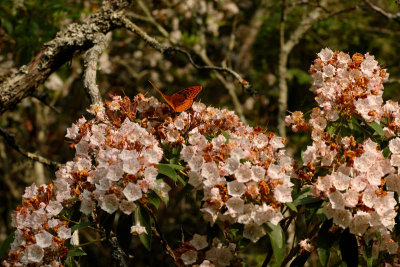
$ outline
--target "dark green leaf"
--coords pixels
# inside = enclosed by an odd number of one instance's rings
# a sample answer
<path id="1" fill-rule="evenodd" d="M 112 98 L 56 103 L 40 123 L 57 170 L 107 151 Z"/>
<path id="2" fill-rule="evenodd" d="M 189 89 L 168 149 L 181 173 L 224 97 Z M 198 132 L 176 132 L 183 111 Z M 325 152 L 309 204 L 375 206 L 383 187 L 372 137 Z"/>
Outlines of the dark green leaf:
<path id="1" fill-rule="evenodd" d="M 83 228 L 93 225 L 93 223 L 91 222 L 82 222 L 80 223 L 75 225 L 71 227 L 71 231 L 72 233 L 77 230 Z"/>
<path id="2" fill-rule="evenodd" d="M 68 251 L 68 255 L 66 256 L 71 257 L 82 256 L 87 255 L 82 249 L 78 247 Z"/>
<path id="3" fill-rule="evenodd" d="M 148 202 L 158 209 L 161 202 L 159 196 L 157 194 L 153 193 L 155 191 L 151 191 L 148 195 Z"/>
<path id="4" fill-rule="evenodd" d="M 268 235 L 269 235 L 275 261 L 273 265 L 274 266 L 280 266 L 283 260 L 285 253 L 285 236 L 282 229 L 280 225 L 275 225 L 267 221 L 266 225 Z"/>
<path id="5" fill-rule="evenodd" d="M 374 122 L 367 123 L 367 125 L 375 131 L 379 136 L 384 137 L 384 133 L 381 125 L 374 121 Z"/>
<path id="6" fill-rule="evenodd" d="M 317 236 L 317 240 L 316 244 L 320 262 L 323 266 L 327 266 L 329 262 L 330 252 L 330 250 L 333 244 L 337 239 L 339 235 L 339 231 L 335 232 L 331 232 L 330 229 L 332 226 L 332 220 L 325 220 L 319 231 Z"/>
<path id="7" fill-rule="evenodd" d="M 135 218 L 135 223 L 139 222 L 141 226 L 143 226 L 146 228 L 147 234 L 143 234 L 139 235 L 139 238 L 141 242 L 148 251 L 152 250 L 151 249 L 151 244 L 152 234 L 150 217 L 147 211 L 141 206 L 139 206 L 139 207 L 135 212 L 134 214 Z"/>
<path id="8" fill-rule="evenodd" d="M 231 139 L 231 138 L 228 133 L 222 130 L 221 129 L 222 134 L 226 139 L 225 145 L 226 144 L 228 144 L 230 139 Z"/>
<path id="9" fill-rule="evenodd" d="M 295 207 L 297 206 L 292 203 L 288 202 L 283 205 L 285 205 L 293 211 L 296 212 L 298 212 L 297 208 Z"/>
<path id="10" fill-rule="evenodd" d="M 15 236 L 15 234 L 13 231 L 3 242 L 0 247 L 0 258 L 2 258 L 2 257 L 9 249 L 11 244 L 14 240 Z"/>
<path id="11" fill-rule="evenodd" d="M 179 182 L 178 181 L 184 185 L 187 183 L 182 179 L 182 177 L 181 176 L 177 174 L 175 170 L 182 170 L 185 168 L 181 166 L 174 164 L 159 164 L 157 165 L 158 171 L 159 173 L 165 175 L 170 178 L 175 182 Z"/>

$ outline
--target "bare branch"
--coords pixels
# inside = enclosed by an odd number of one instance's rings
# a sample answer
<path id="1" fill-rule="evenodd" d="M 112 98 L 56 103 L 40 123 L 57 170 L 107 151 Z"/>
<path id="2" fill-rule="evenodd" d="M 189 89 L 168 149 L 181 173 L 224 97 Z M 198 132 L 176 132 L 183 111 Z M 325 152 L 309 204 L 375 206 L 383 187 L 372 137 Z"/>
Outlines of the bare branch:
<path id="1" fill-rule="evenodd" d="M 396 22 L 400 23 L 400 12 L 398 13 L 390 13 L 375 5 L 369 0 L 364 0 L 365 3 L 372 9 L 376 12 L 383 16 L 384 17 L 390 20 L 396 21 Z"/>
<path id="2" fill-rule="evenodd" d="M 119 267 L 128 267 L 128 265 L 125 259 L 127 258 L 127 256 L 121 248 L 118 241 L 116 236 L 113 231 L 110 232 L 110 236 L 108 239 L 112 249 L 112 255 L 113 259 L 117 262 Z"/>
<path id="3" fill-rule="evenodd" d="M 56 168 L 60 167 L 61 165 L 60 163 L 56 162 L 30 152 L 25 151 L 25 150 L 18 145 L 13 135 L 10 133 L 5 129 L 1 127 L 0 128 L 0 134 L 4 139 L 7 144 L 27 158 L 41 163 L 48 166 Z"/>
<path id="4" fill-rule="evenodd" d="M 232 70 L 228 68 L 223 67 L 206 65 L 207 66 L 202 66 L 195 63 L 190 53 L 184 49 L 176 47 L 163 45 L 159 43 L 156 39 L 149 35 L 138 26 L 127 18 L 124 15 L 121 19 L 122 24 L 129 30 L 135 33 L 142 39 L 152 47 L 158 51 L 163 54 L 168 54 L 172 52 L 177 52 L 183 54 L 196 69 L 201 70 L 213 70 L 226 73 L 230 75 L 237 80 L 246 91 L 251 91 L 251 87 L 250 83 L 243 79 L 239 74 Z"/>
<path id="5" fill-rule="evenodd" d="M 389 84 L 396 83 L 400 84 L 400 79 L 390 79 L 385 82 L 383 83 Z"/>
<path id="6" fill-rule="evenodd" d="M 107 47 L 108 43 L 107 39 L 105 35 L 101 33 L 97 33 L 94 38 L 93 43 L 94 41 L 94 46 L 87 51 L 85 55 L 85 60 L 84 64 L 85 68 L 84 75 L 84 79 L 83 83 L 86 90 L 90 98 L 92 104 L 97 104 L 102 105 L 102 100 L 100 92 L 98 86 L 96 82 L 96 75 L 98 66 L 98 62 L 101 55 Z"/>
<path id="7" fill-rule="evenodd" d="M 34 91 L 32 94 L 33 97 L 37 99 L 43 104 L 47 106 L 54 112 L 58 114 L 62 113 L 58 110 L 58 109 L 48 102 L 47 97 L 48 97 L 48 93 L 46 92 L 42 92 Z"/>
<path id="8" fill-rule="evenodd" d="M 0 114 L 13 107 L 24 98 L 32 94 L 33 91 L 49 77 L 49 75 L 71 59 L 75 53 L 84 51 L 92 47 L 98 33 L 106 33 L 120 26 L 118 18 L 122 15 L 123 9 L 128 6 L 131 0 L 109 0 L 104 2 L 104 4 L 97 13 L 92 14 L 86 22 L 81 24 L 74 23 L 69 25 L 66 29 L 57 33 L 56 38 L 46 44 L 36 57 L 27 65 L 22 66 L 19 70 L 12 74 L 0 84 Z"/>
<path id="9" fill-rule="evenodd" d="M 167 241 L 164 237 L 161 230 L 160 226 L 159 226 L 157 218 L 152 209 L 146 205 L 143 205 L 145 209 L 149 212 L 150 216 L 153 218 L 155 226 L 153 229 L 154 233 L 164 247 L 166 251 L 166 253 L 170 255 L 174 261 L 177 266 L 179 266 L 177 259 L 174 252 L 170 246 L 169 245 Z"/>

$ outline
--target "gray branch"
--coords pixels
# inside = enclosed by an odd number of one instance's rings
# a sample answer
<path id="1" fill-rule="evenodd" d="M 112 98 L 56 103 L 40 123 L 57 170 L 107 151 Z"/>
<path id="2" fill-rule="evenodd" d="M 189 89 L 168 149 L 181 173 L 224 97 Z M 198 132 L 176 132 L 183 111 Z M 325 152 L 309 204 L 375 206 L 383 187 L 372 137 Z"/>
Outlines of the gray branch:
<path id="1" fill-rule="evenodd" d="M 106 48 L 108 44 L 107 39 L 105 35 L 101 33 L 97 33 L 94 37 L 94 46 L 87 51 L 85 55 L 85 59 L 84 66 L 85 67 L 83 84 L 90 98 L 92 104 L 97 104 L 102 105 L 102 100 L 100 92 L 98 86 L 96 82 L 96 77 L 99 58 Z"/>
<path id="2" fill-rule="evenodd" d="M 19 146 L 14 137 L 14 136 L 5 129 L 1 127 L 0 128 L 0 134 L 4 139 L 7 144 L 24 156 L 29 159 L 32 160 L 39 162 L 45 165 L 57 168 L 61 166 L 61 164 L 55 161 L 50 160 L 46 158 L 27 151 Z"/>
<path id="3" fill-rule="evenodd" d="M 379 14 L 387 19 L 395 21 L 399 23 L 400 23 L 400 12 L 396 13 L 390 13 L 375 5 L 369 0 L 364 0 L 365 3 L 372 9 Z"/>
<path id="4" fill-rule="evenodd" d="M 84 23 L 80 24 L 75 23 L 71 24 L 65 29 L 59 32 L 53 40 L 45 44 L 37 56 L 29 63 L 19 68 L 19 70 L 7 77 L 0 85 L 0 114 L 13 107 L 24 98 L 31 95 L 50 75 L 66 62 L 70 61 L 75 53 L 80 53 L 89 49 L 96 44 L 96 38 L 99 33 L 104 34 L 120 26 L 118 17 L 122 17 L 123 9 L 128 6 L 131 0 L 109 0 L 104 2 L 101 8 L 95 13 L 90 16 Z"/>

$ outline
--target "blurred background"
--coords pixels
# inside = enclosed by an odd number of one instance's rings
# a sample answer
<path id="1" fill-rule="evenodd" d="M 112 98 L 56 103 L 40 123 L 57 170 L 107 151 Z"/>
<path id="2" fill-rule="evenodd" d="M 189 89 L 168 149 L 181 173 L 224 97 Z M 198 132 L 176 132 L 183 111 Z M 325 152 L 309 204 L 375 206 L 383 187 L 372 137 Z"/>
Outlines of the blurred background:
<path id="1" fill-rule="evenodd" d="M 400 18 L 389 19 L 384 13 L 400 14 L 400 2 L 393 0 L 323 0 L 319 1 L 271 0 L 138 0 L 129 7 L 127 14 L 130 19 L 162 43 L 184 48 L 192 54 L 195 62 L 199 65 L 227 66 L 239 73 L 252 84 L 255 94 L 245 91 L 237 81 L 225 74 L 195 69 L 183 55 L 173 54 L 164 56 L 126 29 L 117 29 L 108 34 L 109 46 L 99 61 L 98 83 L 104 98 L 115 92 L 132 97 L 140 92 L 161 99 L 159 95 L 146 80 L 151 80 L 168 95 L 195 84 L 204 88 L 197 99 L 208 105 L 235 110 L 250 126 L 258 125 L 285 136 L 280 126 L 279 114 L 283 111 L 310 110 L 314 105 L 313 94 L 309 91 L 310 79 L 308 70 L 317 53 L 325 47 L 350 53 L 371 53 L 390 74 L 389 81 L 385 85 L 384 99 L 399 100 L 400 78 Z M 26 98 L 20 103 L 0 116 L 0 125 L 14 135 L 17 142 L 24 149 L 58 162 L 63 163 L 73 158 L 74 152 L 64 138 L 66 128 L 87 112 L 90 103 L 82 84 L 83 56 L 77 54 L 70 62 L 51 75 L 44 85 L 40 86 L 37 97 Z M 83 0 L 2 0 L 0 4 L 0 82 L 11 73 L 31 60 L 41 49 L 43 44 L 53 39 L 57 32 L 73 22 L 81 23 L 100 7 L 101 1 Z M 11 232 L 10 215 L 20 201 L 25 187 L 34 182 L 38 184 L 49 183 L 54 176 L 54 169 L 25 158 L 0 137 L 0 245 Z M 171 205 L 174 209 L 163 208 L 160 213 L 161 222 L 162 227 L 168 239 L 179 242 L 183 235 L 189 239 L 193 233 L 206 230 L 193 209 L 196 204 L 195 196 L 176 191 L 171 198 Z M 130 246 L 135 266 L 160 266 L 156 263 L 170 262 L 156 243 L 152 254 L 146 251 L 136 239 Z M 82 257 L 82 266 L 110 266 L 110 248 L 97 244 L 88 247 L 88 256 Z M 306 136 L 296 135 L 287 130 L 289 152 L 298 158 L 308 140 Z M 245 249 L 251 252 L 247 259 L 248 266 L 260 266 L 265 254 L 261 246 L 249 247 Z M 279 93 L 287 89 L 287 106 L 279 105 Z M 82 233 L 83 242 L 90 240 L 90 233 Z"/>

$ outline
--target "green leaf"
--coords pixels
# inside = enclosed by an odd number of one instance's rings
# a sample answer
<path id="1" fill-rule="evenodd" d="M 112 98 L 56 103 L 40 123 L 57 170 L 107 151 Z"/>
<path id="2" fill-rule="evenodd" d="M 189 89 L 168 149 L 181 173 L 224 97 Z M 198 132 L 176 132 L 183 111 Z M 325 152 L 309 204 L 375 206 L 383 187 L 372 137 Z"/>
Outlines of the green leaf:
<path id="1" fill-rule="evenodd" d="M 225 145 L 226 144 L 228 144 L 230 139 L 231 139 L 231 138 L 228 133 L 222 130 L 221 129 L 222 134 L 226 139 Z"/>
<path id="2" fill-rule="evenodd" d="M 334 233 L 331 232 L 330 229 L 331 228 L 333 223 L 332 220 L 325 220 L 318 233 L 317 237 L 317 241 L 316 243 L 319 259 L 322 265 L 323 266 L 327 266 L 329 262 L 330 252 L 330 250 L 334 242 L 338 237 L 338 235 Z"/>
<path id="3" fill-rule="evenodd" d="M 367 123 L 367 125 L 375 131 L 379 136 L 384 137 L 384 133 L 381 125 L 374 121 L 374 122 Z"/>
<path id="4" fill-rule="evenodd" d="M 148 251 L 152 250 L 151 249 L 151 244 L 152 234 L 150 217 L 147 211 L 141 206 L 139 206 L 139 208 L 135 211 L 134 215 L 135 223 L 139 222 L 141 226 L 143 226 L 146 228 L 147 234 L 143 234 L 139 235 L 139 238 L 141 242 Z"/>
<path id="5" fill-rule="evenodd" d="M 282 229 L 280 225 L 275 225 L 267 221 L 266 225 L 268 235 L 269 235 L 275 261 L 272 266 L 280 266 L 284 258 L 285 252 L 285 236 Z"/>
<path id="6" fill-rule="evenodd" d="M 160 197 L 155 193 L 153 192 L 155 191 L 150 191 L 150 193 L 148 195 L 148 202 L 152 204 L 157 209 L 159 208 L 160 202 L 161 204 Z"/>
<path id="7" fill-rule="evenodd" d="M 71 233 L 72 233 L 77 230 L 83 228 L 93 225 L 93 223 L 91 222 L 86 221 L 88 222 L 82 222 L 71 227 Z"/>
<path id="8" fill-rule="evenodd" d="M 159 164 L 156 166 L 166 166 L 176 170 L 184 170 L 184 167 L 180 165 L 174 164 Z"/>
<path id="9" fill-rule="evenodd" d="M 185 180 L 179 175 L 177 174 L 175 170 L 182 170 L 185 168 L 181 166 L 174 164 L 157 164 L 158 172 L 172 179 L 175 183 L 179 181 L 181 183 L 184 185 L 186 184 Z"/>
<path id="10" fill-rule="evenodd" d="M 71 257 L 82 256 L 87 255 L 82 249 L 78 247 L 79 248 L 75 248 L 68 251 L 68 255 L 66 256 Z"/>
<path id="11" fill-rule="evenodd" d="M 14 240 L 15 236 L 15 234 L 13 231 L 3 242 L 0 247 L 0 258 L 2 258 L 2 257 L 9 249 L 11 244 Z"/>
<path id="12" fill-rule="evenodd" d="M 298 196 L 296 197 L 292 203 L 295 206 L 306 204 L 315 203 L 321 201 L 321 199 L 316 197 L 313 197 L 310 192 L 310 190 L 311 189 L 307 188 L 303 190 L 302 190 Z"/>
<path id="13" fill-rule="evenodd" d="M 295 207 L 297 206 L 292 203 L 288 202 L 283 204 L 285 205 L 293 211 L 296 212 L 298 212 L 297 208 Z"/>

